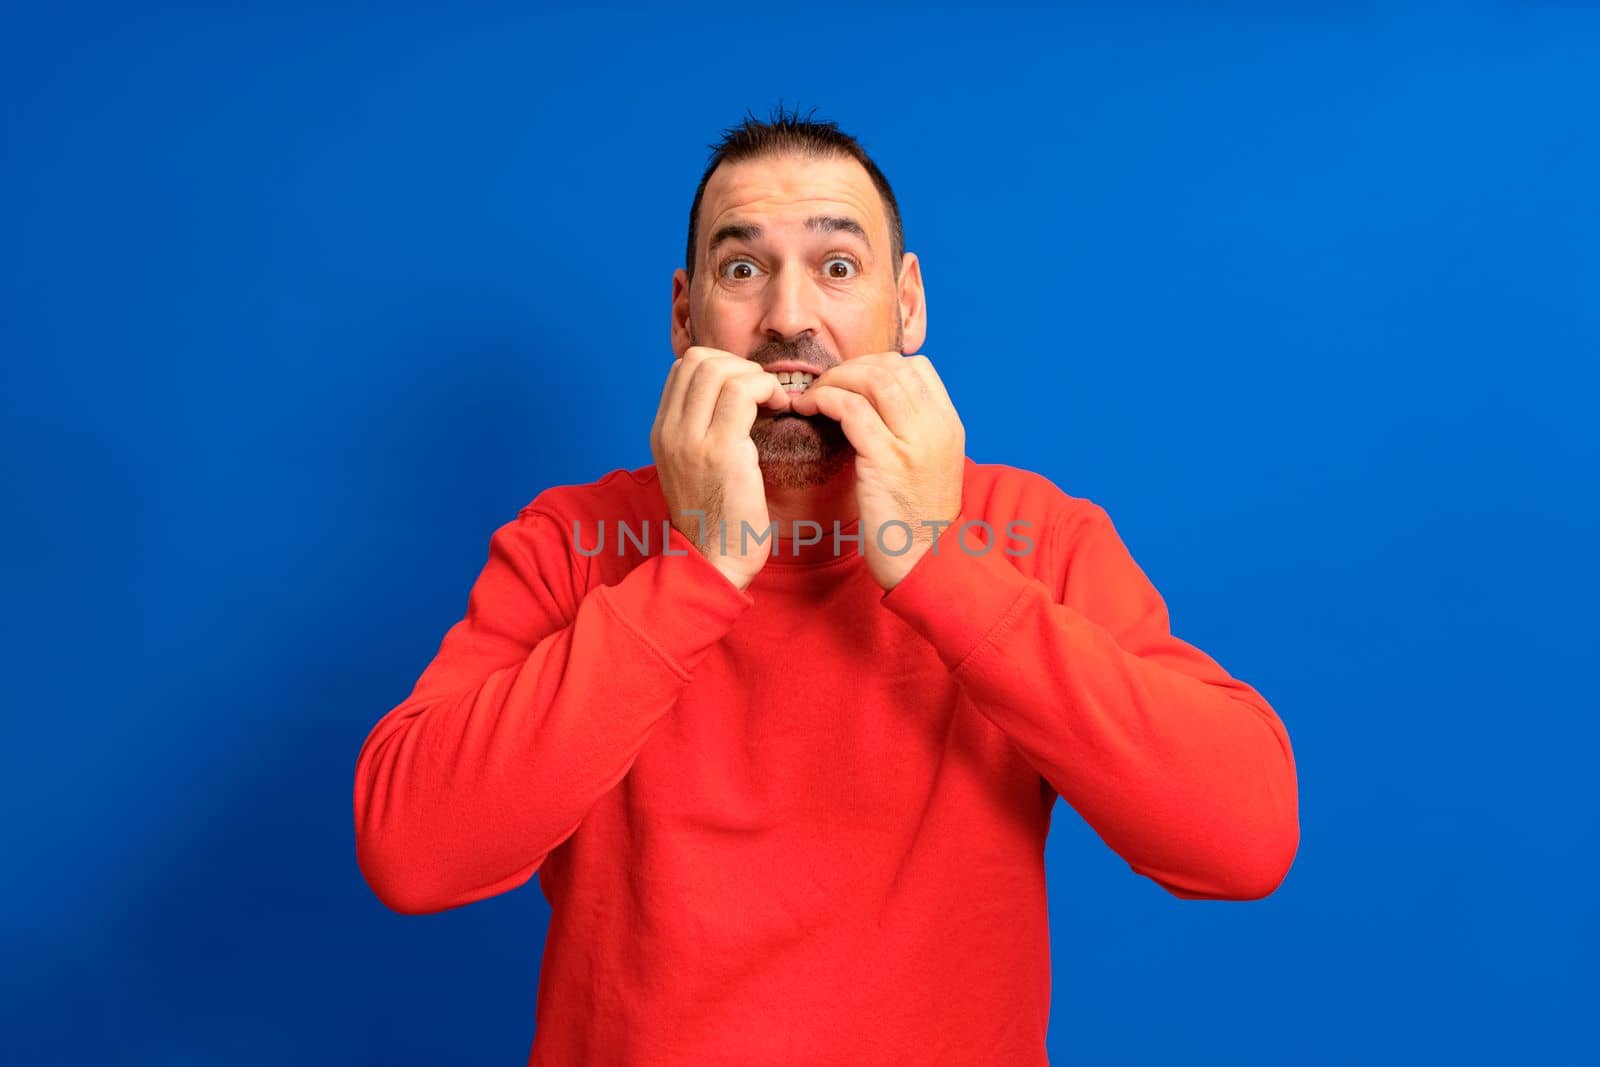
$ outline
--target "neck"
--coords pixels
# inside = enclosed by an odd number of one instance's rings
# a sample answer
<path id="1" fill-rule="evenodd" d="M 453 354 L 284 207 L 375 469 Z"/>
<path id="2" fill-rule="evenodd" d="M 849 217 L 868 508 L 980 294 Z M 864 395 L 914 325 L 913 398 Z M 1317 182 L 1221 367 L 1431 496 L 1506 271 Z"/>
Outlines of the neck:
<path id="1" fill-rule="evenodd" d="M 855 493 L 855 475 L 852 462 L 823 485 L 803 488 L 778 487 L 767 481 L 766 494 L 770 520 L 777 525 L 777 535 L 785 541 L 793 536 L 795 520 L 807 520 L 817 523 L 826 535 L 831 535 L 836 521 L 842 529 L 859 517 Z M 800 537 L 808 536 L 803 528 Z"/>

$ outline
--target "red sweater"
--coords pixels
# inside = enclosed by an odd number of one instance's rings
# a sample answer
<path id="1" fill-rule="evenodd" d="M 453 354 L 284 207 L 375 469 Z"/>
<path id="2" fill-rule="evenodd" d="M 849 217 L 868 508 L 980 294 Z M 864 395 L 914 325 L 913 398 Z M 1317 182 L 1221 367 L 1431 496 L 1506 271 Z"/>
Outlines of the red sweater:
<path id="1" fill-rule="evenodd" d="M 1169 632 L 1167 608 L 1097 503 L 1069 496 L 1035 473 L 966 460 L 963 520 L 984 519 L 997 531 L 985 555 L 950 529 L 891 592 L 876 585 L 852 542 L 784 543 L 742 593 L 674 531 L 663 553 L 666 507 L 652 466 L 542 493 L 495 533 L 466 608 L 407 699 L 376 723 L 356 760 L 354 807 L 358 862 L 373 891 L 390 909 L 416 915 L 464 905 L 523 886 L 536 872 L 551 907 L 530 1063 L 546 1067 L 1044 1065 L 1051 979 L 1043 846 L 1059 793 L 1135 871 L 1182 898 L 1256 899 L 1277 888 L 1298 848 L 1297 782 L 1286 728 L 1260 693 Z M 647 555 L 620 537 L 619 521 L 650 537 Z"/>

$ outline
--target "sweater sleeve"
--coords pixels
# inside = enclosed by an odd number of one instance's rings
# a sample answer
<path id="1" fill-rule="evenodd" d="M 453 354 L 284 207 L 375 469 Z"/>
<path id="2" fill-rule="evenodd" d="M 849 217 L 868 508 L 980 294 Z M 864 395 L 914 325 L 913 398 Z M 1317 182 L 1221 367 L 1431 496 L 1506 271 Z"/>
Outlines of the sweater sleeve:
<path id="1" fill-rule="evenodd" d="M 574 833 L 593 804 L 624 777 L 655 726 L 673 707 L 697 664 L 753 603 L 673 529 L 665 553 L 648 557 L 617 582 L 582 594 L 573 554 L 557 519 L 539 511 L 526 511 L 491 535 L 487 562 L 470 590 L 465 618 L 453 625 L 407 699 L 384 715 L 368 734 L 355 763 L 354 808 L 357 861 L 372 891 L 391 909 L 408 915 L 436 912 L 503 893 L 527 882 L 551 852 Z"/>
<path id="2" fill-rule="evenodd" d="M 1091 503 L 1081 522 L 1061 519 L 1049 534 L 1067 572 L 1056 591 L 1007 562 L 999 548 L 982 555 L 961 548 L 953 525 L 881 602 L 929 640 L 975 706 L 1013 741 L 1056 791 L 1131 868 L 1182 899 L 1258 899 L 1277 889 L 1293 860 L 1299 844 L 1297 777 L 1287 729 L 1257 690 L 1231 676 L 1205 653 L 1171 635 L 1166 604 L 1129 553 L 1103 508 Z"/>

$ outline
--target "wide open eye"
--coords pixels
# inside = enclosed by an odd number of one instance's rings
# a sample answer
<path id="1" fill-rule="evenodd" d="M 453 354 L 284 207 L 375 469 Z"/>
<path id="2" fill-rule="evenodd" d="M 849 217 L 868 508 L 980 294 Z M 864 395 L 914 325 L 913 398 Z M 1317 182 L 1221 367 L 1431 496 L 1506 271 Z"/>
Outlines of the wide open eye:
<path id="1" fill-rule="evenodd" d="M 723 263 L 720 270 L 723 277 L 734 281 L 744 281 L 755 277 L 760 269 L 749 259 L 742 257 L 733 257 Z"/>
<path id="2" fill-rule="evenodd" d="M 840 255 L 832 255 L 825 262 L 825 270 L 828 277 L 835 280 L 847 280 L 854 277 L 860 273 L 860 265 L 851 257 Z M 835 269 L 835 265 L 844 265 L 845 271 L 841 273 Z"/>

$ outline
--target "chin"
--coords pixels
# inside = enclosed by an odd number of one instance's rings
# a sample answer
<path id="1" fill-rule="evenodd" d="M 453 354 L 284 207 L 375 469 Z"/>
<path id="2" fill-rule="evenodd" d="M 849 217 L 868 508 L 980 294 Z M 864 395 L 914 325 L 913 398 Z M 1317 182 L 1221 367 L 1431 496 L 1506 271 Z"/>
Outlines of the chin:
<path id="1" fill-rule="evenodd" d="M 818 487 L 828 482 L 853 460 L 855 453 L 838 422 L 821 415 L 805 416 L 790 414 L 782 414 L 761 421 L 752 428 L 751 435 L 757 445 L 760 465 L 765 482 L 772 488 L 798 489 Z"/>

